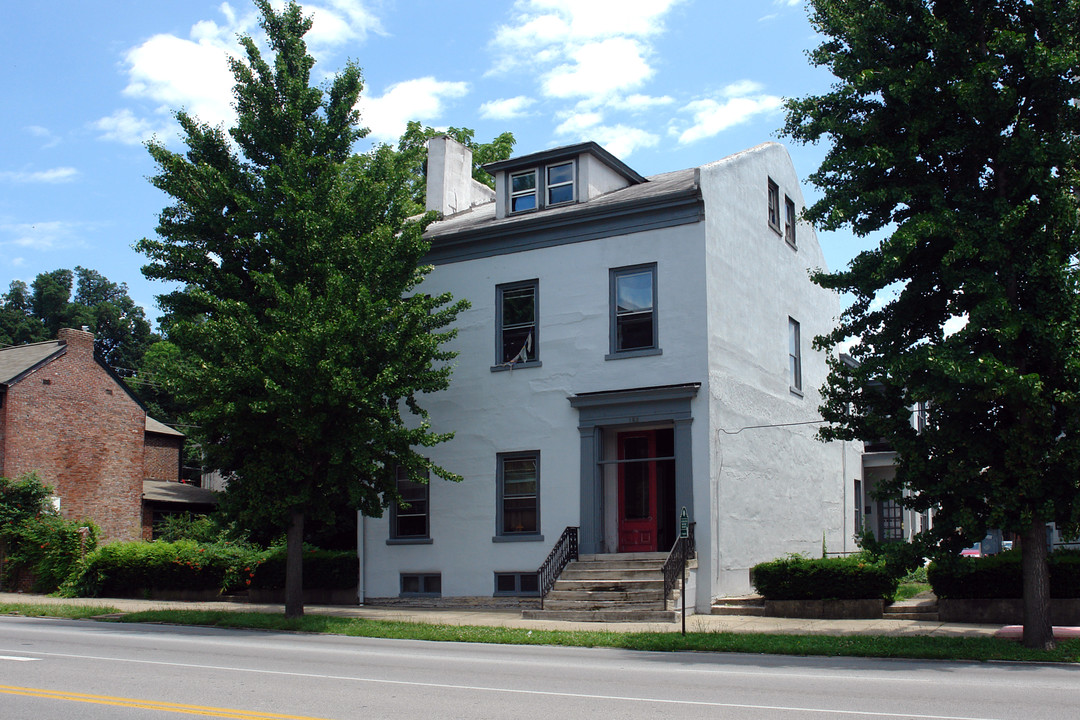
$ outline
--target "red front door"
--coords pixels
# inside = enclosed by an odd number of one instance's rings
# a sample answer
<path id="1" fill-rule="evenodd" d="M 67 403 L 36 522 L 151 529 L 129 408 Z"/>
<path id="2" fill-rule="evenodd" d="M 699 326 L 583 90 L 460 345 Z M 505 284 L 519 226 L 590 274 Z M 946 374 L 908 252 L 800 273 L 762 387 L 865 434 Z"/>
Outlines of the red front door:
<path id="1" fill-rule="evenodd" d="M 654 430 L 620 433 L 617 440 L 619 464 L 618 471 L 619 552 L 655 552 L 658 548 L 657 474 L 655 461 L 648 460 L 656 457 L 656 436 Z"/>

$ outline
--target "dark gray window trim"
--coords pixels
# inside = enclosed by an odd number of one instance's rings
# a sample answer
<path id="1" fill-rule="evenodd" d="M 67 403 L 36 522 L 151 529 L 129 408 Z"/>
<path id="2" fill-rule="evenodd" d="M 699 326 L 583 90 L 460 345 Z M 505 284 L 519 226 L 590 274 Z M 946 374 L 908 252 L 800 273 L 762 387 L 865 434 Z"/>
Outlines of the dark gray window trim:
<path id="1" fill-rule="evenodd" d="M 535 164 L 554 164 L 586 154 L 592 155 L 633 184 L 648 182 L 646 179 L 594 141 L 587 141 L 582 143 L 561 147 L 490 163 L 483 166 L 484 170 L 493 175 L 498 171 L 503 170 L 514 172 Z"/>
<path id="2" fill-rule="evenodd" d="M 767 179 L 767 223 L 769 227 L 782 236 L 783 236 L 780 195 L 780 189 L 778 184 L 769 176 Z M 775 221 L 770 216 L 775 214 Z"/>
<path id="3" fill-rule="evenodd" d="M 393 501 L 390 506 L 390 536 L 387 541 L 387 545 L 424 544 L 432 544 L 431 531 L 430 476 L 427 483 L 423 484 L 425 496 L 427 534 L 423 536 L 417 535 L 409 535 L 401 536 L 397 535 L 398 503 Z"/>
<path id="4" fill-rule="evenodd" d="M 657 262 L 614 268 L 609 269 L 609 353 L 605 356 L 605 360 L 663 354 L 659 344 L 658 300 L 658 273 Z M 652 275 L 652 324 L 653 346 L 646 348 L 637 348 L 626 350 L 616 349 L 617 335 L 616 301 L 615 293 L 617 276 L 640 272 L 648 269 Z"/>
<path id="5" fill-rule="evenodd" d="M 789 374 L 789 381 L 794 379 L 794 382 L 789 384 L 789 389 L 792 394 L 803 397 L 802 347 L 801 344 L 801 326 L 799 322 L 790 316 L 788 318 L 788 328 L 789 362 L 788 366 Z M 790 377 L 792 360 L 795 360 L 794 373 L 794 377 Z M 792 351 L 792 340 L 794 340 L 794 351 Z M 794 338 L 791 337 L 794 330 Z"/>
<path id="6" fill-rule="evenodd" d="M 531 576 L 537 579 L 537 583 L 539 587 L 538 579 L 536 571 L 497 571 L 493 573 L 493 597 L 539 597 L 539 588 L 534 591 L 523 591 L 520 589 L 521 585 L 521 578 L 524 576 Z M 515 579 L 515 591 L 498 591 L 498 580 L 500 576 L 513 576 Z"/>
<path id="7" fill-rule="evenodd" d="M 543 541 L 541 518 L 541 466 L 539 449 L 538 450 L 497 453 L 496 484 L 496 532 L 492 539 L 493 542 L 518 542 Z M 522 459 L 534 457 L 536 470 L 536 488 L 535 492 L 536 512 L 536 524 L 537 530 L 533 532 L 507 533 L 503 531 L 504 511 L 503 483 L 504 479 L 504 464 L 506 460 Z"/>
<path id="8" fill-rule="evenodd" d="M 422 262 L 437 265 L 446 264 L 552 247 L 702 222 L 705 216 L 700 189 L 696 185 L 668 196 L 607 204 L 579 203 L 554 206 L 549 213 L 520 213 L 501 221 L 455 233 L 429 235 L 432 247 Z"/>
<path id="9" fill-rule="evenodd" d="M 403 572 L 399 574 L 399 597 L 442 597 L 441 586 L 441 572 Z M 421 583 L 423 583 L 423 578 L 438 577 L 440 582 L 440 592 L 407 592 L 403 591 L 404 577 L 414 577 L 421 578 Z"/>
<path id="10" fill-rule="evenodd" d="M 506 371 L 518 369 L 541 367 L 542 363 L 540 359 L 540 313 L 539 278 L 496 285 L 495 324 L 495 352 L 496 364 L 489 369 L 493 372 Z M 520 363 L 501 363 L 502 347 L 503 312 L 503 292 L 520 288 L 531 287 L 534 292 L 534 318 L 533 345 L 536 351 L 536 359 Z"/>
<path id="11" fill-rule="evenodd" d="M 506 196 L 500 199 L 505 205 L 506 218 L 524 216 L 544 211 L 550 208 L 569 206 L 579 202 L 580 197 L 578 185 L 578 161 L 576 156 L 525 166 L 520 168 L 508 171 L 506 177 Z M 570 163 L 573 180 L 571 184 L 573 191 L 573 200 L 553 204 L 548 202 L 548 174 L 549 168 Z M 517 211 L 512 209 L 514 195 L 513 190 L 513 176 L 526 174 L 531 172 L 535 174 L 535 207 Z"/>
<path id="12" fill-rule="evenodd" d="M 792 249 L 797 251 L 797 209 L 793 200 L 785 194 L 784 197 L 784 217 L 785 231 L 784 236 L 786 244 Z"/>
<path id="13" fill-rule="evenodd" d="M 665 420 L 688 420 L 692 418 L 690 402 L 698 393 L 701 383 L 689 383 L 677 385 L 660 386 L 577 394 L 569 398 L 570 405 L 579 411 L 579 428 L 584 429 L 604 425 L 648 423 Z"/>

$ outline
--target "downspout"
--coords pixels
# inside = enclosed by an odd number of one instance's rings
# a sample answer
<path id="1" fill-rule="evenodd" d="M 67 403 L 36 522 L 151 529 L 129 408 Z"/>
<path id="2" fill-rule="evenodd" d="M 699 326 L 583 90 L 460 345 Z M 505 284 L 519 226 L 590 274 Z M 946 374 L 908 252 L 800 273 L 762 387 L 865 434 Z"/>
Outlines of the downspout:
<path id="1" fill-rule="evenodd" d="M 364 605 L 366 596 L 365 587 L 366 563 L 365 542 L 364 543 L 365 533 L 364 522 L 365 518 L 361 510 L 357 510 L 357 550 L 358 566 L 357 605 Z"/>

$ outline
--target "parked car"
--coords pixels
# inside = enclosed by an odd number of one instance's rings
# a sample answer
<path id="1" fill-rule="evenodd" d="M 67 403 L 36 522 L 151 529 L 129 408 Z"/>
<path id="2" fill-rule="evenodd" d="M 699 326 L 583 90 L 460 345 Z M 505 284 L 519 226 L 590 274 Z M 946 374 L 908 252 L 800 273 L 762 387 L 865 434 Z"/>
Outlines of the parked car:
<path id="1" fill-rule="evenodd" d="M 966 548 L 961 551 L 961 556 L 966 557 L 982 557 L 983 555 L 980 542 L 976 542 L 972 547 Z"/>

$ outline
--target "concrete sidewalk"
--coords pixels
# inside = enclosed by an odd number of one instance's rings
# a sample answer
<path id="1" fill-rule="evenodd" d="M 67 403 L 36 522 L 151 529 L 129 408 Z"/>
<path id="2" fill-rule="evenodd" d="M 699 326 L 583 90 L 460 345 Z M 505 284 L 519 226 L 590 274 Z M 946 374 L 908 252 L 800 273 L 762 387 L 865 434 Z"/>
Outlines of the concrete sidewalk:
<path id="1" fill-rule="evenodd" d="M 687 632 L 712 632 L 841 635 L 901 635 L 955 637 L 990 637 L 1002 629 L 1002 625 L 985 625 L 885 619 L 863 620 L 819 620 L 769 617 L 695 615 L 687 617 Z M 520 611 L 501 609 L 451 609 L 356 606 L 305 605 L 306 614 L 461 626 L 468 625 L 532 629 L 632 632 L 681 632 L 681 623 L 596 623 L 521 619 Z M 283 613 L 284 605 L 223 602 L 181 602 L 116 598 L 82 598 L 70 599 L 19 593 L 0 593 L 0 603 L 59 604 L 112 608 L 124 613 L 160 609 L 188 609 Z"/>

